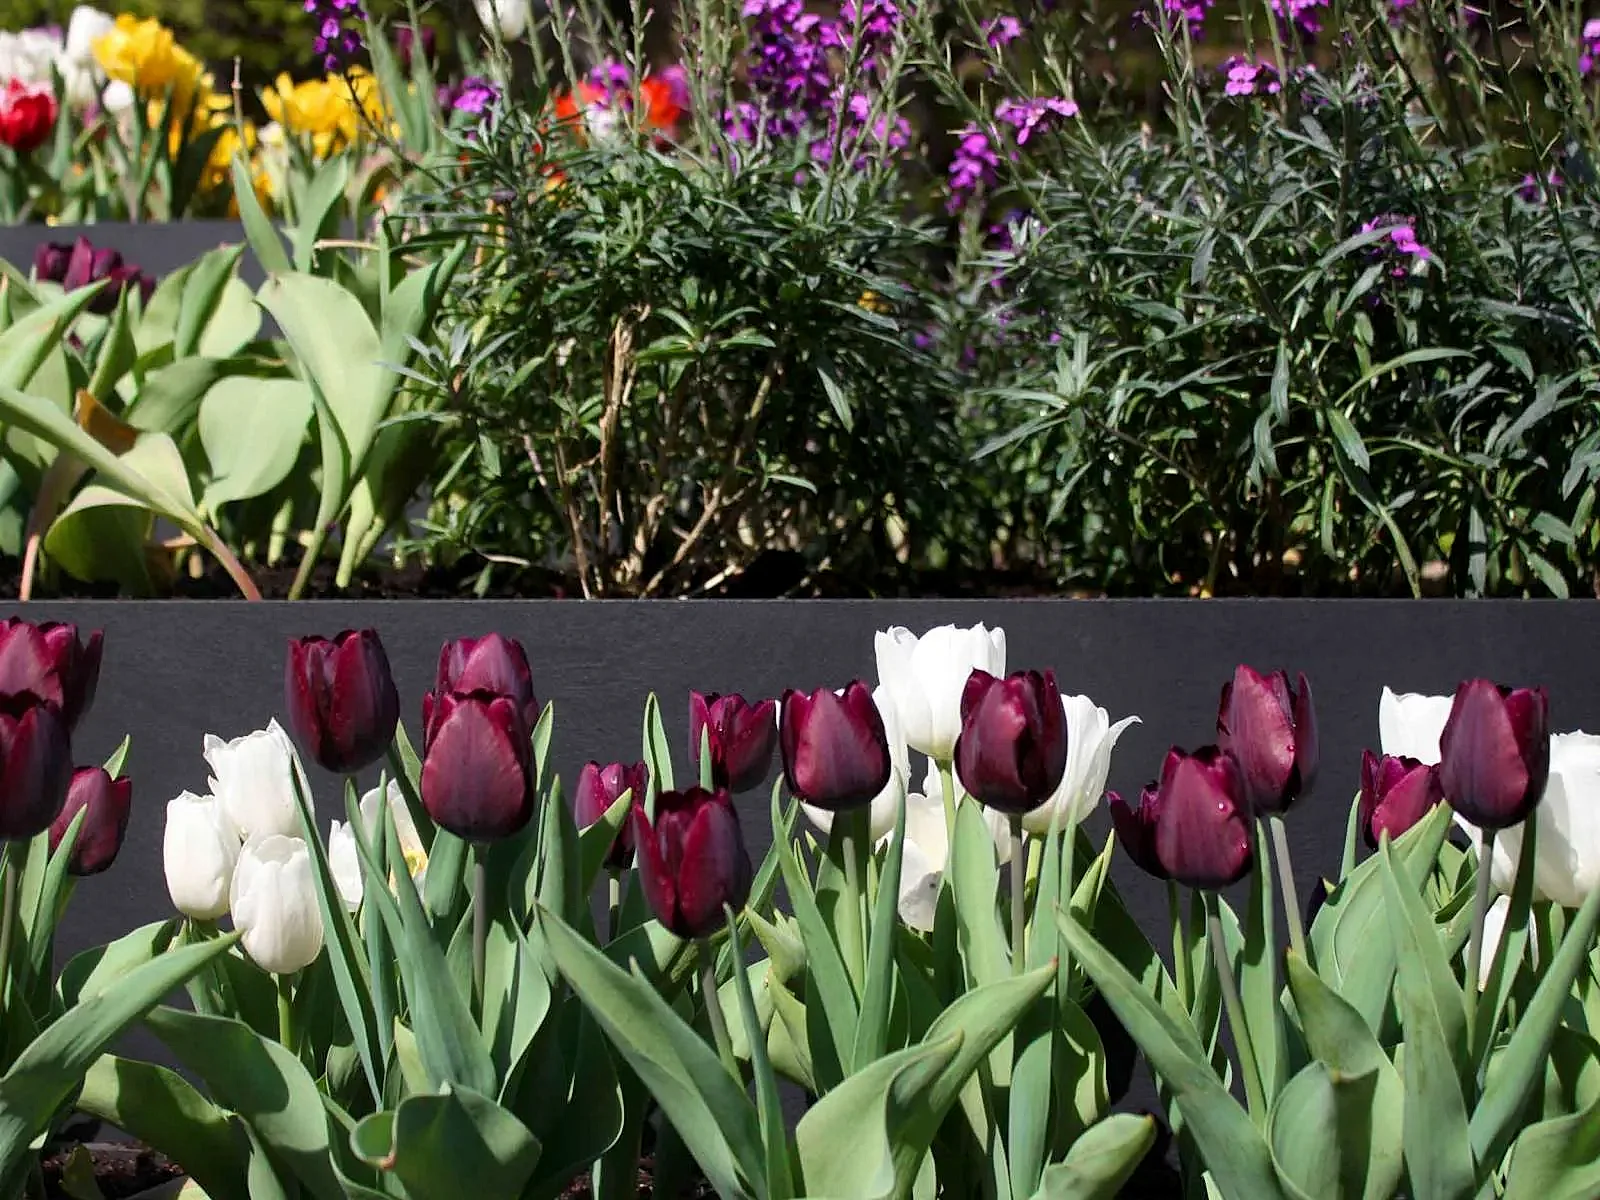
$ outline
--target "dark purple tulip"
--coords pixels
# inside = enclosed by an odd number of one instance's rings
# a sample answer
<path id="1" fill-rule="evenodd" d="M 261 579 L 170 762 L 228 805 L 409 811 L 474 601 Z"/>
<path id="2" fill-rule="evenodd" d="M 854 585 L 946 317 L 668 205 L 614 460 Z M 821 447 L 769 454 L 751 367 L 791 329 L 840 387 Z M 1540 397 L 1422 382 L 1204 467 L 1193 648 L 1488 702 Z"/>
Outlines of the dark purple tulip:
<path id="1" fill-rule="evenodd" d="M 39 281 L 60 284 L 64 282 L 74 248 L 72 244 L 51 242 L 40 245 L 36 250 L 34 262 L 34 277 Z"/>
<path id="2" fill-rule="evenodd" d="M 327 770 L 350 775 L 381 758 L 393 740 L 399 716 L 399 700 L 386 654 L 376 630 L 342 631 L 332 639 L 315 636 L 290 640 L 285 671 L 286 707 L 291 728 L 306 752 Z"/>
<path id="3" fill-rule="evenodd" d="M 1241 770 L 1233 757 L 1215 746 L 1204 747 L 1190 754 L 1174 748 L 1168 752 L 1159 787 L 1159 812 L 1156 834 L 1156 850 L 1162 864 L 1172 878 L 1191 887 L 1213 890 L 1235 883 L 1249 871 L 1252 860 L 1249 812 Z"/>
<path id="4" fill-rule="evenodd" d="M 479 844 L 508 837 L 526 825 L 535 810 L 535 791 L 530 738 L 519 707 L 511 698 L 486 691 L 445 694 L 434 696 L 425 733 L 420 789 L 422 804 L 435 823 L 467 841 Z"/>
<path id="5" fill-rule="evenodd" d="M 1156 851 L 1156 834 L 1161 808 L 1161 801 L 1157 783 L 1152 782 L 1143 789 L 1137 809 L 1125 803 L 1116 792 L 1110 792 L 1107 796 L 1115 833 L 1119 843 L 1130 859 L 1147 873 L 1158 879 L 1164 880 L 1170 878 Z"/>
<path id="6" fill-rule="evenodd" d="M 537 723 L 540 706 L 533 689 L 531 668 L 525 650 L 519 641 L 494 633 L 478 638 L 462 638 L 444 644 L 440 651 L 434 693 L 487 691 L 508 697 L 518 705 L 524 722 L 530 732 Z M 425 696 L 423 722 L 427 727 L 429 699 Z"/>
<path id="7" fill-rule="evenodd" d="M 1000 679 L 980 669 L 969 675 L 961 700 L 962 727 L 954 751 L 955 770 L 967 792 L 984 805 L 1016 816 L 1045 802 L 1059 786 L 1066 766 L 1068 735 L 1062 701 L 1053 672 L 1023 671 Z"/>
<path id="8" fill-rule="evenodd" d="M 436 33 L 432 27 L 422 26 L 420 33 L 408 24 L 398 24 L 394 31 L 394 42 L 397 57 L 403 69 L 409 70 L 419 40 L 424 60 L 431 61 L 435 55 Z"/>
<path id="9" fill-rule="evenodd" d="M 68 872 L 76 876 L 92 876 L 112 866 L 123 843 L 131 811 L 131 780 L 126 777 L 114 779 L 101 767 L 82 767 L 73 772 L 63 808 L 49 828 L 49 853 L 54 854 L 79 810 L 86 812 L 68 863 Z"/>
<path id="10" fill-rule="evenodd" d="M 49 828 L 65 802 L 73 772 L 67 726 L 54 704 L 29 693 L 0 696 L 0 841 L 29 839 Z"/>
<path id="11" fill-rule="evenodd" d="M 641 800 L 632 807 L 632 823 L 638 850 L 639 876 L 652 911 L 666 928 L 684 940 L 708 937 L 723 925 L 723 905 L 739 912 L 748 900 L 754 874 L 729 791 L 692 787 L 682 792 L 664 792 L 657 797 L 653 826 Z"/>
<path id="12" fill-rule="evenodd" d="M 790 689 L 784 693 L 779 739 L 785 775 L 791 792 L 805 802 L 833 812 L 870 803 L 888 784 L 892 767 L 884 724 L 868 686 L 858 679 L 846 686 L 842 697 L 826 687 L 809 694 Z"/>
<path id="13" fill-rule="evenodd" d="M 750 704 L 739 694 L 720 695 L 716 693 L 703 694 L 691 691 L 690 696 L 690 761 L 699 765 L 703 735 L 708 734 L 713 785 L 738 794 L 757 787 L 767 778 L 778 737 L 777 704 L 769 699 Z"/>
<path id="14" fill-rule="evenodd" d="M 92 703 L 97 687 L 103 648 L 102 631 L 94 631 L 82 642 L 76 625 L 50 621 L 36 624 L 13 617 L 0 622 L 0 694 L 30 693 L 57 706 L 70 734 Z"/>
<path id="15" fill-rule="evenodd" d="M 1392 839 L 1397 838 L 1428 814 L 1444 797 L 1437 768 L 1409 757 L 1379 756 L 1366 749 L 1363 753 L 1359 807 L 1359 821 L 1368 846 L 1376 849 L 1384 832 Z"/>
<path id="16" fill-rule="evenodd" d="M 1283 813 L 1294 800 L 1312 790 L 1318 766 L 1319 750 L 1315 712 L 1309 682 L 1302 672 L 1293 688 L 1282 669 L 1265 676 L 1245 665 L 1238 666 L 1232 681 L 1223 687 L 1217 721 L 1218 747 L 1234 756 L 1240 767 L 1252 813 Z"/>
<path id="17" fill-rule="evenodd" d="M 624 792 L 631 791 L 634 802 L 643 803 L 648 786 L 649 774 L 647 764 L 640 762 L 632 765 L 613 763 L 603 767 L 591 760 L 580 770 L 574 798 L 575 818 L 580 828 L 586 828 L 598 822 Z M 614 870 L 626 869 L 633 859 L 635 847 L 633 822 L 626 815 L 606 856 L 605 866 Z"/>
<path id="18" fill-rule="evenodd" d="M 1550 742 L 1547 693 L 1543 687 L 1513 690 L 1483 678 L 1461 682 L 1440 738 L 1441 760 L 1438 774 L 1446 800 L 1468 821 L 1484 829 L 1500 829 L 1519 823 L 1532 813 L 1542 796 L 1548 779 Z"/>
<path id="19" fill-rule="evenodd" d="M 89 311 L 104 315 L 114 311 L 121 293 L 129 287 L 137 287 L 144 301 L 148 302 L 155 285 L 154 279 L 131 264 L 125 263 L 119 251 L 109 248 L 96 249 L 85 237 L 79 237 L 68 250 L 67 260 L 59 281 L 67 292 L 104 280 L 111 281 L 89 304 Z M 57 268 L 57 260 L 53 254 L 49 264 L 53 271 Z M 46 249 L 58 250 L 64 248 L 57 245 Z"/>

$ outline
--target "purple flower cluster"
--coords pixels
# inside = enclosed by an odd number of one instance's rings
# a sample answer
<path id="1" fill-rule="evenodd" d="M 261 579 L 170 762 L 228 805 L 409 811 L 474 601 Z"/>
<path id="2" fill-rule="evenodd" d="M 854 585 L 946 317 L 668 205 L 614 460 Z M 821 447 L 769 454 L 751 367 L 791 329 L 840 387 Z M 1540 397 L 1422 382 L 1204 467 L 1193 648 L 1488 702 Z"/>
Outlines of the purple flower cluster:
<path id="1" fill-rule="evenodd" d="M 1229 96 L 1247 96 L 1259 94 L 1276 94 L 1282 89 L 1276 70 L 1271 64 L 1252 61 L 1241 56 L 1233 56 L 1223 64 L 1226 75 L 1225 94 Z"/>
<path id="2" fill-rule="evenodd" d="M 759 131 L 775 137 L 793 136 L 813 120 L 831 115 L 835 105 L 835 86 L 828 51 L 841 43 L 837 24 L 805 11 L 802 0 L 744 0 L 742 13 L 751 23 L 749 31 L 747 81 L 756 100 L 736 105 L 725 118 L 726 129 L 733 140 L 753 140 Z"/>
<path id="3" fill-rule="evenodd" d="M 359 0 L 303 0 L 304 11 L 312 16 L 316 31 L 314 42 L 315 53 L 321 56 L 324 69 L 330 73 L 341 71 L 354 63 L 363 48 L 362 28 L 366 19 L 366 14 Z"/>
<path id="4" fill-rule="evenodd" d="M 483 77 L 469 76 L 454 84 L 441 86 L 438 90 L 438 102 L 443 111 L 480 115 L 499 99 L 499 89 Z"/>
<path id="5" fill-rule="evenodd" d="M 1581 31 L 1581 43 L 1579 61 L 1580 74 L 1588 75 L 1600 59 L 1600 18 L 1587 20 Z"/>
<path id="6" fill-rule="evenodd" d="M 1171 20 L 1175 23 L 1180 20 L 1186 22 L 1191 36 L 1196 38 L 1200 35 L 1207 14 L 1214 0 L 1161 0 Z"/>
<path id="7" fill-rule="evenodd" d="M 1025 145 L 1034 134 L 1045 132 L 1055 120 L 1071 118 L 1078 114 L 1079 108 L 1075 102 L 1057 97 L 1039 97 L 1028 99 L 1005 99 L 998 104 L 995 111 L 996 118 L 1012 127 L 1017 146 Z"/>
<path id="8" fill-rule="evenodd" d="M 1270 0 L 1271 8 L 1284 22 L 1296 25 L 1303 34 L 1312 35 L 1319 33 L 1321 29 L 1321 19 L 1320 10 L 1326 7 L 1327 0 Z"/>
<path id="9" fill-rule="evenodd" d="M 1000 160 L 986 133 L 976 125 L 968 125 L 962 132 L 948 171 L 948 211 L 957 212 L 971 199 L 994 184 Z"/>
<path id="10" fill-rule="evenodd" d="M 1553 193 L 1560 190 L 1564 185 L 1564 181 L 1556 169 L 1552 168 L 1546 172 L 1542 187 L 1539 177 L 1531 173 L 1525 174 L 1518 188 L 1518 194 L 1523 201 L 1529 204 L 1542 204 L 1547 193 Z"/>
<path id="11" fill-rule="evenodd" d="M 839 36 L 856 30 L 859 22 L 862 55 L 869 61 L 891 41 L 900 24 L 901 14 L 893 0 L 863 0 L 858 4 L 857 0 L 844 0 L 841 9 L 842 20 L 834 29 Z"/>
<path id="12" fill-rule="evenodd" d="M 1403 278 L 1421 273 L 1424 265 L 1434 257 L 1432 251 L 1418 240 L 1413 222 L 1410 218 L 1386 213 L 1362 224 L 1359 232 L 1364 234 L 1380 230 L 1386 231 L 1389 245 L 1375 247 L 1375 253 L 1392 255 L 1410 261 L 1397 263 L 1390 272 L 1394 278 Z"/>
<path id="13" fill-rule="evenodd" d="M 992 48 L 998 50 L 1023 37 L 1024 27 L 1018 18 L 1007 13 L 993 18 L 982 27 L 988 45 Z"/>

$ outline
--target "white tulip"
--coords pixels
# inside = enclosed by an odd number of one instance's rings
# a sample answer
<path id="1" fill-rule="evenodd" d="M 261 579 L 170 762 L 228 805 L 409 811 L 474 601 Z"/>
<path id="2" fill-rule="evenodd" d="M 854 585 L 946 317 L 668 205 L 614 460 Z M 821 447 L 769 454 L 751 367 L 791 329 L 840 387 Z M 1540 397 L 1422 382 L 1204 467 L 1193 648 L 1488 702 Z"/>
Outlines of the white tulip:
<path id="1" fill-rule="evenodd" d="M 56 60 L 56 67 L 63 80 L 65 97 L 69 105 L 83 109 L 97 100 L 104 77 L 94 54 L 94 43 L 115 28 L 114 18 L 90 6 L 80 4 L 71 14 L 64 44 Z"/>
<path id="2" fill-rule="evenodd" d="M 512 41 L 521 37 L 529 26 L 531 15 L 529 0 L 474 0 L 479 19 L 486 28 L 497 26 L 503 41 Z"/>
<path id="3" fill-rule="evenodd" d="M 960 730 L 960 701 L 966 683 L 975 668 L 1000 677 L 1005 673 L 1006 641 L 1003 629 L 988 630 L 981 623 L 966 630 L 952 625 L 939 626 L 918 637 L 903 627 L 893 627 L 875 636 L 876 661 L 880 680 L 897 712 L 900 727 L 909 747 L 938 760 L 949 761 Z"/>
<path id="4" fill-rule="evenodd" d="M 1381 695 L 1379 707 L 1380 748 L 1384 755 L 1413 758 L 1427 766 L 1440 763 L 1440 736 L 1449 716 L 1453 703 L 1452 696 L 1435 696 L 1415 693 L 1397 694 L 1386 686 Z"/>
<path id="5" fill-rule="evenodd" d="M 274 718 L 266 728 L 226 742 L 213 734 L 204 735 L 204 755 L 214 775 L 211 784 L 212 792 L 222 801 L 244 840 L 259 835 L 299 836 L 300 827 L 292 774 L 300 770 L 289 736 Z M 302 787 L 306 787 L 303 770 L 300 774 Z"/>
<path id="6" fill-rule="evenodd" d="M 936 770 L 930 768 L 921 792 L 907 796 L 906 833 L 898 908 L 902 920 L 912 928 L 926 932 L 933 930 L 938 895 L 949 858 L 949 844 L 941 782 Z M 1011 846 L 1009 823 L 1005 815 L 983 807 L 981 811 L 994 844 L 998 863 L 1003 866 L 1010 860 Z M 958 790 L 957 803 L 977 803 Z"/>
<path id="7" fill-rule="evenodd" d="M 19 32 L 0 32 L 0 81 L 13 80 L 28 84 L 48 86 L 52 84 L 52 67 L 61 52 L 61 43 L 58 38 L 42 30 L 26 30 Z"/>
<path id="8" fill-rule="evenodd" d="M 240 839 L 221 803 L 211 796 L 200 797 L 186 790 L 168 803 L 163 841 L 164 871 L 169 894 L 175 907 L 193 919 L 212 920 L 228 912 L 231 885 L 240 851 Z"/>
<path id="9" fill-rule="evenodd" d="M 100 97 L 101 107 L 108 113 L 114 116 L 126 111 L 133 106 L 136 96 L 130 85 L 120 80 L 113 80 L 106 85 Z"/>
<path id="10" fill-rule="evenodd" d="M 1112 724 L 1106 709 L 1097 706 L 1087 695 L 1062 696 L 1067 726 L 1068 758 L 1061 783 L 1050 799 L 1023 816 L 1023 827 L 1029 835 L 1040 836 L 1048 833 L 1054 813 L 1060 812 L 1059 824 L 1064 830 L 1069 823 L 1081 822 L 1098 804 L 1104 792 L 1114 746 L 1127 727 L 1141 719 L 1132 715 Z"/>
<path id="11" fill-rule="evenodd" d="M 869 808 L 869 838 L 875 846 L 892 833 L 901 799 L 908 792 L 910 773 L 909 750 L 900 730 L 897 714 L 885 688 L 880 685 L 871 695 L 883 720 L 891 762 L 890 778 L 883 790 L 871 802 Z M 831 832 L 833 813 L 826 809 L 802 803 L 801 808 L 808 820 L 824 834 Z"/>
<path id="12" fill-rule="evenodd" d="M 241 943 L 249 957 L 265 970 L 277 974 L 291 974 L 313 963 L 323 949 L 324 929 L 318 905 L 309 850 L 302 839 L 272 834 L 250 838 L 243 846 L 233 878 L 230 899 L 234 928 L 243 932 Z"/>
<path id="13" fill-rule="evenodd" d="M 347 908 L 353 912 L 359 908 L 364 891 L 364 878 L 353 831 L 348 824 L 334 820 L 331 824 L 328 841 L 329 866 L 336 885 Z M 390 781 L 387 786 L 387 799 L 410 878 L 420 893 L 424 887 L 427 867 L 427 856 L 398 782 Z M 365 835 L 371 845 L 380 836 L 379 815 L 379 790 L 375 787 L 362 796 L 359 806 Z"/>

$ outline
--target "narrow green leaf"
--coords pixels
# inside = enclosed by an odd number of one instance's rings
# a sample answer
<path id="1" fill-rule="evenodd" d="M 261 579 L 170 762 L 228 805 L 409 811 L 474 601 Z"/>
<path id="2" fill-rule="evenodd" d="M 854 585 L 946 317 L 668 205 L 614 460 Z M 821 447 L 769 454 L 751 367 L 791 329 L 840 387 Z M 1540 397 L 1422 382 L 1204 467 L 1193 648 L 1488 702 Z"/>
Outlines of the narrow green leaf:
<path id="1" fill-rule="evenodd" d="M 783 879 L 806 952 L 808 1015 L 815 1029 L 820 1018 L 822 1038 L 812 1038 L 813 1067 L 821 1071 L 830 1086 L 846 1072 L 859 1018 L 856 998 L 830 928 L 819 907 L 810 881 L 798 859 L 794 840 L 786 835 L 779 850 Z M 824 1039 L 829 1046 L 829 1058 L 817 1060 Z"/>
<path id="2" fill-rule="evenodd" d="M 174 330 L 173 353 L 174 359 L 189 357 L 197 352 L 202 334 L 213 318 L 244 251 L 244 244 L 220 247 L 204 254 L 191 266 L 180 296 L 179 308 Z"/>
<path id="3" fill-rule="evenodd" d="M 898 906 L 903 857 L 906 803 L 903 792 L 898 805 L 894 833 L 885 854 L 868 936 L 866 975 L 850 1061 L 855 1069 L 883 1055 L 887 1039 L 891 1002 L 895 987 L 895 931 L 899 921 Z"/>
<path id="4" fill-rule="evenodd" d="M 280 236 L 270 222 L 257 197 L 251 170 L 242 156 L 236 155 L 231 165 L 232 190 L 237 202 L 248 243 L 262 269 L 269 275 L 283 274 L 291 271 L 291 265 Z"/>
<path id="5" fill-rule="evenodd" d="M 767 1037 L 758 1015 L 747 972 L 743 968 L 744 957 L 736 917 L 729 911 L 727 921 L 734 960 L 740 967 L 731 972 L 740 1008 L 756 1092 L 758 1120 L 765 1150 L 766 1200 L 789 1200 L 795 1193 L 786 1126 L 772 1066 L 767 1053 Z"/>

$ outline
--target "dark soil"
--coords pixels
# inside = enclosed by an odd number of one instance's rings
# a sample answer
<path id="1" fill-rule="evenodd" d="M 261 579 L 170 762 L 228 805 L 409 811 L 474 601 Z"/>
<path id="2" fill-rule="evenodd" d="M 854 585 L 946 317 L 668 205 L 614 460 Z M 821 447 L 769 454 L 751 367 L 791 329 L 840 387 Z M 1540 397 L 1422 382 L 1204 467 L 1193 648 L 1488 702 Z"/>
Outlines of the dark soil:
<path id="1" fill-rule="evenodd" d="M 573 1180 L 561 1194 L 562 1200 L 593 1200 L 594 1194 L 591 1177 L 587 1172 Z M 641 1162 L 637 1180 L 637 1194 L 640 1200 L 653 1200 L 656 1196 L 651 1169 L 651 1160 L 646 1156 Z M 715 1200 L 716 1194 L 709 1184 L 702 1180 L 691 1184 L 678 1194 L 677 1200 Z"/>
<path id="2" fill-rule="evenodd" d="M 120 1200 L 180 1177 L 183 1173 L 179 1167 L 155 1151 L 133 1145 L 89 1143 L 84 1146 L 92 1158 L 96 1185 L 106 1200 Z M 72 1147 L 63 1149 L 42 1159 L 41 1166 L 48 1200 L 68 1200 L 68 1194 L 60 1187 Z"/>

